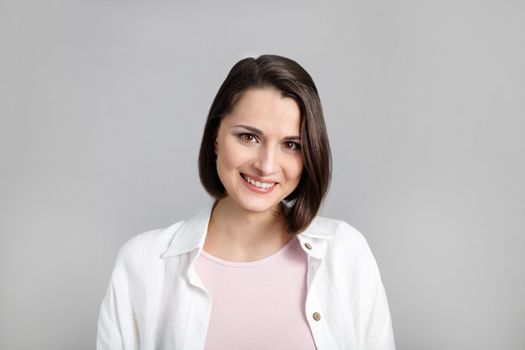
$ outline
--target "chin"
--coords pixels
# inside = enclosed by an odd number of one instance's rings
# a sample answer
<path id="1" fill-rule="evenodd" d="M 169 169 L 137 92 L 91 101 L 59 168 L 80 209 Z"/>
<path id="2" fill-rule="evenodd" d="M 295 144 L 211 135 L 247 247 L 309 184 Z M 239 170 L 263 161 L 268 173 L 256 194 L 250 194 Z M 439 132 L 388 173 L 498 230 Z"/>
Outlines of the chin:
<path id="1" fill-rule="evenodd" d="M 240 207 L 247 211 L 251 212 L 262 213 L 266 212 L 271 211 L 279 204 L 279 202 L 275 203 L 254 203 L 258 201 L 254 200 L 251 200 L 247 199 L 249 200 L 241 201 L 239 204 Z"/>

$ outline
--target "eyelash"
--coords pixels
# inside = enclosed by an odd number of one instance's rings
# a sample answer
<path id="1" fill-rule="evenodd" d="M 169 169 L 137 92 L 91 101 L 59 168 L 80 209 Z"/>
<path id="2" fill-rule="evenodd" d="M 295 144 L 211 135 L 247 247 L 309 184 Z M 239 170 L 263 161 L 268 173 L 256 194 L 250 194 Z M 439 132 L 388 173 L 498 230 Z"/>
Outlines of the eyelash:
<path id="1" fill-rule="evenodd" d="M 242 133 L 238 134 L 238 136 L 241 141 L 247 143 L 251 143 L 251 141 L 246 140 L 245 136 L 254 137 L 252 138 L 257 138 L 257 135 L 250 133 Z M 301 147 L 299 143 L 292 141 L 285 141 L 285 145 L 287 143 L 292 143 L 294 148 L 287 148 L 293 151 L 296 151 L 300 149 Z"/>

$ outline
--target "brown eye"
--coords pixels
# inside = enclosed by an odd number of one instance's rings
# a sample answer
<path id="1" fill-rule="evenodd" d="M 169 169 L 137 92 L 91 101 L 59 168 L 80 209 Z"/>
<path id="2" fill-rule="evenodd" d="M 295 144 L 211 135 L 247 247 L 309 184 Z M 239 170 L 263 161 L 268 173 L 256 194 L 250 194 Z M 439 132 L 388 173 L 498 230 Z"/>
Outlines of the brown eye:
<path id="1" fill-rule="evenodd" d="M 245 133 L 241 133 L 243 134 L 239 134 L 240 139 L 245 142 L 250 143 L 254 143 L 252 142 L 256 141 L 256 136 L 253 134 Z"/>
<path id="2" fill-rule="evenodd" d="M 301 147 L 300 146 L 298 143 L 290 141 L 286 141 L 288 142 L 285 142 L 285 148 L 292 150 L 297 150 Z"/>

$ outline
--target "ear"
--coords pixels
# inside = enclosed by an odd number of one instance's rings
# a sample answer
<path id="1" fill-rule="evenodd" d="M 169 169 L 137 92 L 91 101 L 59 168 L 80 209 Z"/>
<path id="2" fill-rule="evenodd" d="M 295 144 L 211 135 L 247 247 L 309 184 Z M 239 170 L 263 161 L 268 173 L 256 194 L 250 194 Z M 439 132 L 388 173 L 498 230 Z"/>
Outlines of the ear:
<path id="1" fill-rule="evenodd" d="M 215 140 L 214 145 L 214 153 L 217 154 L 217 149 L 218 145 L 217 140 Z"/>

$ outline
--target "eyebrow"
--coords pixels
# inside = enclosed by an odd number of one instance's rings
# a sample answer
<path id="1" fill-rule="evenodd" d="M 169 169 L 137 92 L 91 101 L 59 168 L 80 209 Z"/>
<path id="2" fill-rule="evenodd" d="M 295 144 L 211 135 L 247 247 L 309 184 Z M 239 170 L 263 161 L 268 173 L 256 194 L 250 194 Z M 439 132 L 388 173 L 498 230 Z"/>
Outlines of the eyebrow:
<path id="1" fill-rule="evenodd" d="M 251 131 L 256 134 L 259 135 L 263 135 L 263 132 L 257 128 L 245 125 L 235 125 L 234 128 L 237 127 L 241 127 Z M 288 137 L 284 137 L 284 139 L 289 140 L 300 140 L 300 136 L 286 136 Z"/>

